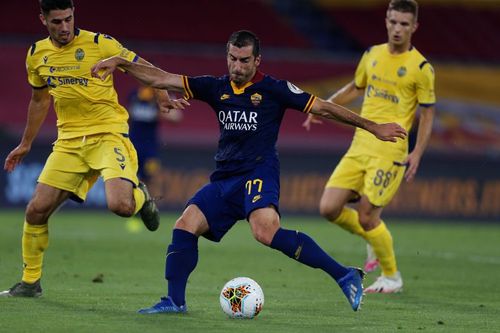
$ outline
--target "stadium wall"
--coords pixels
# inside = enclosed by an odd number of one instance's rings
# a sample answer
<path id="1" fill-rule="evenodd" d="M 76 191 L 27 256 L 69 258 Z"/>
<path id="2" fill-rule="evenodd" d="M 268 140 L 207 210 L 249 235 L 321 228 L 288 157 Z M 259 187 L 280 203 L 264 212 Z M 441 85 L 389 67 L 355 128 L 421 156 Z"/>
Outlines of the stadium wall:
<path id="1" fill-rule="evenodd" d="M 427 218 L 447 220 L 480 221 L 500 223 L 500 180 L 498 172 L 500 168 L 500 160 L 449 157 L 442 155 L 425 155 L 415 182 L 404 183 L 397 195 L 385 211 L 385 217 L 412 218 Z M 338 162 L 341 156 L 337 154 L 314 152 L 294 152 L 287 150 L 280 154 L 282 167 L 281 182 L 281 211 L 285 214 L 318 215 L 318 203 L 325 183 L 332 169 Z M 163 151 L 162 159 L 164 167 L 160 174 L 152 181 L 151 193 L 158 199 L 162 211 L 181 211 L 187 199 L 194 194 L 197 189 L 207 181 L 214 164 L 211 150 L 203 150 L 168 148 Z M 38 176 L 51 149 L 49 145 L 34 146 L 32 152 L 13 173 L 0 173 L 0 206 L 4 209 L 12 207 L 23 208 L 31 197 Z M 85 207 L 105 209 L 105 200 L 103 182 L 99 181 L 90 193 L 87 202 L 83 204 L 68 203 L 65 208 L 76 209 Z M 7 142 L 2 148 L 2 158 L 8 153 L 6 148 L 14 146 L 16 142 Z"/>

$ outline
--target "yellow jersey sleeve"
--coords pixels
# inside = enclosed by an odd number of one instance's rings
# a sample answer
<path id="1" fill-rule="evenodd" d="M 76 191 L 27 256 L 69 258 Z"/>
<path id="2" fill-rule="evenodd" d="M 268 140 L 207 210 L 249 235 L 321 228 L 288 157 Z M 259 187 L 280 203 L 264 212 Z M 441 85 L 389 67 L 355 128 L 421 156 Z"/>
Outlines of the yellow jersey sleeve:
<path id="1" fill-rule="evenodd" d="M 359 63 L 355 72 L 355 86 L 358 88 L 365 88 L 367 84 L 366 66 L 369 50 L 365 51 Z"/>
<path id="2" fill-rule="evenodd" d="M 33 55 L 36 50 L 36 43 L 29 48 L 27 56 L 26 59 L 26 67 L 27 71 L 28 81 L 31 86 L 36 89 L 39 88 L 43 88 L 47 86 L 47 85 L 44 79 L 40 76 L 33 63 Z"/>
<path id="3" fill-rule="evenodd" d="M 425 60 L 420 66 L 420 71 L 418 76 L 417 74 L 416 91 L 417 95 L 418 103 L 423 106 L 429 106 L 435 104 L 436 100 L 434 88 L 434 83 L 435 79 L 434 70 L 432 66 Z"/>
<path id="4" fill-rule="evenodd" d="M 119 56 L 129 61 L 133 62 L 137 61 L 138 57 L 136 53 L 133 52 L 122 46 L 117 40 L 110 36 L 105 34 L 101 34 L 97 33 L 95 37 L 94 37 L 96 41 L 100 48 L 103 58 L 107 58 L 115 56 Z"/>

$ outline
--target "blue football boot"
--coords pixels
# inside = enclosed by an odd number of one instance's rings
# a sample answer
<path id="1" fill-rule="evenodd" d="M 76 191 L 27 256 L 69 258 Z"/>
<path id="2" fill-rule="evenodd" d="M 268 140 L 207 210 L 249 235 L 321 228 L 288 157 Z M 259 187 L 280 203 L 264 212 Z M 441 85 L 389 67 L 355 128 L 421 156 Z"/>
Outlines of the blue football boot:
<path id="1" fill-rule="evenodd" d="M 183 313 L 187 312 L 187 308 L 186 304 L 185 304 L 181 306 L 176 305 L 170 296 L 166 297 L 161 297 L 161 298 L 160 302 L 156 304 L 149 308 L 146 308 L 138 310 L 138 313 L 145 314 L 169 313 Z"/>
<path id="2" fill-rule="evenodd" d="M 359 268 L 350 267 L 348 273 L 338 281 L 338 283 L 344 294 L 350 303 L 353 310 L 356 311 L 360 308 L 363 296 L 363 286 L 362 282 L 365 276 L 365 272 Z"/>

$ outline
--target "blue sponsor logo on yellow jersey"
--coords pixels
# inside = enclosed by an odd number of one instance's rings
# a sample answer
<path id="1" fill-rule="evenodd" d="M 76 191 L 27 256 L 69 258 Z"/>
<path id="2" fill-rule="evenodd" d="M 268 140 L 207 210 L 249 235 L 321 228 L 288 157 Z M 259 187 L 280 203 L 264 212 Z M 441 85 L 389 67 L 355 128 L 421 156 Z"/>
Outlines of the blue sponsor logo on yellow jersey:
<path id="1" fill-rule="evenodd" d="M 380 89 L 370 84 L 367 87 L 366 93 L 366 97 L 370 98 L 371 97 L 381 98 L 389 101 L 393 103 L 398 104 L 399 100 L 398 96 L 391 94 L 385 89 Z"/>
<path id="2" fill-rule="evenodd" d="M 89 79 L 85 78 L 65 77 L 49 77 L 47 81 L 47 83 L 50 87 L 54 88 L 58 86 L 69 85 L 78 85 L 87 87 Z"/>

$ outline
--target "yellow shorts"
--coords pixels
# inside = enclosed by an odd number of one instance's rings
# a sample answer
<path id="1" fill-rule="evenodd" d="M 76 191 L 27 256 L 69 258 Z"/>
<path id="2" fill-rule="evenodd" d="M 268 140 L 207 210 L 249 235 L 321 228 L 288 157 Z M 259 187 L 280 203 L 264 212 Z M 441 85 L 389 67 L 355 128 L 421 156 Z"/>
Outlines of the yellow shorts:
<path id="1" fill-rule="evenodd" d="M 335 169 L 328 181 L 326 187 L 333 187 L 350 189 L 356 192 L 360 195 L 365 195 L 373 205 L 382 207 L 387 205 L 395 195 L 400 185 L 404 175 L 405 169 L 400 163 L 371 156 L 360 155 L 358 156 L 344 156 Z"/>
<path id="2" fill-rule="evenodd" d="M 104 181 L 114 178 L 122 178 L 130 181 L 136 186 L 138 182 L 137 174 L 138 164 L 136 151 L 128 137 L 121 134 L 104 133 L 69 139 L 63 139 L 57 140 L 37 181 L 53 187 L 71 192 L 81 201 L 85 200 L 87 193 L 96 181 L 99 175 L 103 177 Z"/>

